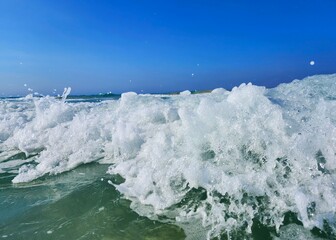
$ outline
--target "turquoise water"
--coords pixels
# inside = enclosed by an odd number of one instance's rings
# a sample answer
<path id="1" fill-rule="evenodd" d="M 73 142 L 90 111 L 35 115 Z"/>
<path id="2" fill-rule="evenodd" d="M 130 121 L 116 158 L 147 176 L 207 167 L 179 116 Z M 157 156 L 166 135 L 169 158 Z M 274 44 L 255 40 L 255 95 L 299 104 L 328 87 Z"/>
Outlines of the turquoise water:
<path id="1" fill-rule="evenodd" d="M 320 75 L 281 85 L 272 89 L 245 84 L 230 90 L 218 89 L 202 94 L 192 94 L 188 91 L 173 95 L 139 95 L 135 93 L 127 93 L 120 95 L 67 97 L 70 89 L 61 98 L 28 96 L 23 98 L 4 98 L 0 100 L 0 238 L 9 239 L 226 239 L 336 239 L 336 75 Z"/>

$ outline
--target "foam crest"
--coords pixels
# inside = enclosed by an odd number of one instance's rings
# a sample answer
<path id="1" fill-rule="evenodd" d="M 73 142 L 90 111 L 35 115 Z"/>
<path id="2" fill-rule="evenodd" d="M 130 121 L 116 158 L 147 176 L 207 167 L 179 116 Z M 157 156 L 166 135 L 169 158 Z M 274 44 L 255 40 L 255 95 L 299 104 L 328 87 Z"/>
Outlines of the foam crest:
<path id="1" fill-rule="evenodd" d="M 73 169 L 82 163 L 97 162 L 109 164 L 108 172 L 116 178 L 113 184 L 120 193 L 132 202 L 131 208 L 140 214 L 161 221 L 174 223 L 183 227 L 189 239 L 208 239 L 220 236 L 233 236 L 238 232 L 244 232 L 247 237 L 258 223 L 271 228 L 286 239 L 292 231 L 282 228 L 287 213 L 294 213 L 301 222 L 306 230 L 317 228 L 335 233 L 336 161 L 335 155 L 336 143 L 336 112 L 335 89 L 336 75 L 315 76 L 271 89 L 244 84 L 229 91 L 217 89 L 205 94 L 191 94 L 187 92 L 170 96 L 123 94 L 119 100 L 110 100 L 97 103 L 79 102 L 72 103 L 48 97 L 22 99 L 16 102 L 0 101 L 0 164 L 0 172 L 18 170 L 17 176 L 13 179 L 14 183 L 31 181 L 46 174 L 56 174 Z M 24 157 L 16 154 L 25 153 Z M 302 230 L 302 234 L 309 234 Z"/>

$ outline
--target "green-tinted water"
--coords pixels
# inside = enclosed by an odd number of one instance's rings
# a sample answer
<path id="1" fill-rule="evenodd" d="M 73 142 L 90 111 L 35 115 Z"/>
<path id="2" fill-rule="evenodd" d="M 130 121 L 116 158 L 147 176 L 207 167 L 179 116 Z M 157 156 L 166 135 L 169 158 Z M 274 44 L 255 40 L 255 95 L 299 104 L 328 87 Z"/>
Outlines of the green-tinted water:
<path id="1" fill-rule="evenodd" d="M 181 229 L 172 225 L 160 223 L 138 215 L 129 208 L 129 201 L 122 199 L 117 191 L 108 182 L 110 175 L 105 175 L 106 165 L 88 164 L 71 171 L 57 176 L 51 176 L 25 184 L 12 185 L 10 181 L 13 176 L 2 174 L 0 182 L 1 194 L 0 201 L 0 237 L 8 239 L 107 239 L 184 239 L 185 235 Z"/>
<path id="2" fill-rule="evenodd" d="M 156 239 L 165 240 L 185 239 L 186 237 L 182 229 L 174 225 L 166 224 L 140 216 L 130 209 L 130 202 L 122 198 L 120 194 L 109 182 L 116 181 L 115 177 L 105 173 L 107 165 L 87 164 L 65 173 L 54 176 L 49 176 L 24 184 L 12 184 L 11 180 L 16 174 L 0 174 L 0 238 L 5 239 L 80 239 L 123 240 L 142 239 L 152 240 Z M 274 228 L 269 228 L 255 221 L 252 228 L 252 234 L 247 234 L 244 230 L 231 232 L 229 238 L 226 233 L 221 234 L 221 239 L 290 239 L 295 236 L 301 237 L 305 236 L 312 240 L 321 237 L 325 239 L 332 239 L 333 234 L 327 234 L 316 229 L 310 232 L 300 228 L 301 222 L 297 220 L 296 216 L 289 213 L 285 218 L 284 224 L 288 226 L 285 232 L 276 233 Z M 191 191 L 186 200 L 188 202 L 198 201 L 205 194 L 202 190 Z M 195 233 L 190 237 L 197 239 L 199 234 Z"/>

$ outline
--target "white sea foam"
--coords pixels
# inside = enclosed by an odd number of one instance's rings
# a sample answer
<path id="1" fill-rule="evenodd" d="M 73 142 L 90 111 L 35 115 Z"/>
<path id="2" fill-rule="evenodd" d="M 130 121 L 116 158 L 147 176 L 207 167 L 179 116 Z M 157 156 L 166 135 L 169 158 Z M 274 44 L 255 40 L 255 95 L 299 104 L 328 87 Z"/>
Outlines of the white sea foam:
<path id="1" fill-rule="evenodd" d="M 124 93 L 119 100 L 112 100 L 99 103 L 71 103 L 48 97 L 39 98 L 29 97 L 15 101 L 0 101 L 0 172 L 5 172 L 7 168 L 20 167 L 14 183 L 31 181 L 46 174 L 56 174 L 73 169 L 78 165 L 96 161 L 110 164 L 109 173 L 119 175 L 125 180 L 114 185 L 124 196 L 132 201 L 131 207 L 139 213 L 154 219 L 176 223 L 183 227 L 190 239 L 197 233 L 199 238 L 209 238 L 240 229 L 250 233 L 254 218 L 268 226 L 280 227 L 283 222 L 284 214 L 289 211 L 296 213 L 306 229 L 323 228 L 326 220 L 331 228 L 335 228 L 336 198 L 336 75 L 322 75 L 281 85 L 273 89 L 244 84 L 229 91 L 215 88 L 211 93 L 190 95 L 190 91 L 166 97 Z M 35 156 L 25 165 L 26 159 L 15 158 L 15 153 L 23 152 L 27 157 Z"/>

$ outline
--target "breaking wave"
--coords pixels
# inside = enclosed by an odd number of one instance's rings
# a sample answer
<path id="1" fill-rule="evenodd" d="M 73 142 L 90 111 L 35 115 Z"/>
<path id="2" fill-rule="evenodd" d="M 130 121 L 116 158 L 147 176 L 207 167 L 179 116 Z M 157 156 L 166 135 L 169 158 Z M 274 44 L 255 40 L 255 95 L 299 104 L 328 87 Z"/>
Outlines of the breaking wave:
<path id="1" fill-rule="evenodd" d="M 290 218 L 292 214 L 303 227 L 302 234 L 311 234 L 304 231 L 315 229 L 329 236 L 336 236 L 336 75 L 320 75 L 280 85 L 272 90 L 246 83 L 229 91 L 217 88 L 211 92 L 202 94 L 192 94 L 186 91 L 179 95 L 138 95 L 134 93 L 124 93 L 119 99 L 95 102 L 81 101 L 73 102 L 51 97 L 36 98 L 31 96 L 19 99 L 4 99 L 0 101 L 0 173 L 16 173 L 13 183 L 29 182 L 48 174 L 57 174 L 71 170 L 82 164 L 93 162 L 108 164 L 107 171 L 114 176 L 112 184 L 125 198 L 131 200 L 131 208 L 138 213 L 149 218 L 178 225 L 184 229 L 188 239 L 209 239 L 217 237 L 225 238 L 242 234 L 246 237 L 257 227 L 266 227 L 278 237 L 289 235 L 290 231 L 283 233 L 283 225 L 291 226 Z"/>

